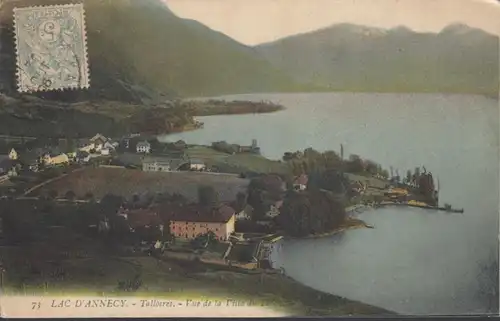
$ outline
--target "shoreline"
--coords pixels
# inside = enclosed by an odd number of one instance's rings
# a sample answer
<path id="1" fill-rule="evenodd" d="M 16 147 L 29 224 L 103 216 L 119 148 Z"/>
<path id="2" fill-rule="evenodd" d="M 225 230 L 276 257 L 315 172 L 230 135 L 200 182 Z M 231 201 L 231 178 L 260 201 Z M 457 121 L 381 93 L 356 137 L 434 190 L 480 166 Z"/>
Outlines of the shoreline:
<path id="1" fill-rule="evenodd" d="M 286 236 L 289 238 L 298 240 L 307 239 L 311 239 L 322 238 L 332 236 L 345 231 L 365 228 L 372 229 L 375 227 L 373 226 L 368 224 L 364 221 L 360 219 L 354 218 L 347 218 L 346 221 L 347 225 L 346 226 L 342 226 L 332 231 L 319 234 L 313 234 L 301 237 L 296 237 Z M 352 225 L 349 224 L 350 221 Z"/>

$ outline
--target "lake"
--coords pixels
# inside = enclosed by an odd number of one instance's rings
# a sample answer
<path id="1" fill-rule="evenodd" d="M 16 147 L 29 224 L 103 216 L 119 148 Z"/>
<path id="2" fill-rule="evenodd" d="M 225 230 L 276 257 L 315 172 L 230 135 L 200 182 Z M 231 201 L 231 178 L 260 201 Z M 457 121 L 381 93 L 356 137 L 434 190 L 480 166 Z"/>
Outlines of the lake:
<path id="1" fill-rule="evenodd" d="M 406 314 L 471 314 L 498 311 L 499 120 L 498 100 L 472 95 L 322 93 L 318 94 L 271 94 L 226 96 L 221 98 L 244 100 L 267 100 L 283 104 L 286 110 L 270 114 L 199 117 L 206 124 L 202 130 L 166 136 L 167 140 L 183 139 L 192 144 L 208 144 L 219 140 L 248 145 L 256 138 L 264 156 L 279 160 L 284 152 L 301 150 L 310 147 L 320 150 L 340 150 L 340 144 L 344 145 L 345 155 L 356 154 L 397 170 L 403 175 L 417 166 L 424 166 L 440 179 L 440 201 L 465 210 L 464 214 L 453 214 L 413 209 L 389 208 L 368 211 L 360 214 L 360 218 L 375 226 L 375 229 L 351 230 L 333 237 L 303 240 L 284 240 L 276 246 L 272 256 L 275 267 L 283 267 L 288 275 L 302 283 L 320 290 Z"/>

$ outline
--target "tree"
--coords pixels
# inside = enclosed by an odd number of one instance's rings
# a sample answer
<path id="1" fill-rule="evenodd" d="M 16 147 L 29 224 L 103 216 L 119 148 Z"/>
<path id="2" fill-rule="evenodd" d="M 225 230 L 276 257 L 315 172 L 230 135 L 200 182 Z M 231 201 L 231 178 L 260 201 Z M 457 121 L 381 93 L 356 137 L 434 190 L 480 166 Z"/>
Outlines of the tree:
<path id="1" fill-rule="evenodd" d="M 272 204 L 274 204 L 278 201 L 282 200 L 285 192 L 284 186 L 284 182 L 280 176 L 271 174 L 254 178 L 250 181 L 247 189 L 248 195 L 247 202 L 254 209 L 253 213 L 254 215 L 253 219 L 261 219 L 270 208 Z"/>
<path id="2" fill-rule="evenodd" d="M 203 185 L 198 187 L 198 201 L 201 205 L 206 206 L 215 206 L 219 203 L 219 199 L 217 191 L 215 190 L 213 186 L 212 186 Z"/>
<path id="3" fill-rule="evenodd" d="M 412 183 L 413 180 L 413 176 L 411 170 L 407 170 L 406 177 L 406 181 L 408 184 Z"/>
<path id="4" fill-rule="evenodd" d="M 365 171 L 372 175 L 374 175 L 378 173 L 379 171 L 379 166 L 377 163 L 370 160 L 366 160 L 365 165 Z"/>
<path id="5" fill-rule="evenodd" d="M 304 157 L 310 159 L 316 159 L 320 157 L 321 155 L 322 154 L 312 148 L 309 147 L 304 150 Z"/>
<path id="6" fill-rule="evenodd" d="M 340 198 L 336 197 L 333 193 L 316 190 L 308 190 L 307 192 L 299 194 L 289 193 L 285 199 L 278 220 L 279 225 L 283 228 L 286 233 L 292 236 L 305 236 L 310 234 L 314 234 L 328 232 L 336 228 L 340 227 L 345 220 L 346 216 L 344 205 Z"/>
<path id="7" fill-rule="evenodd" d="M 364 167 L 363 160 L 357 155 L 353 155 L 350 155 L 349 159 L 347 162 L 346 167 L 346 171 L 348 172 L 355 173 L 359 173 L 364 171 Z"/>
<path id="8" fill-rule="evenodd" d="M 94 196 L 92 192 L 88 192 L 84 195 L 83 199 L 88 201 L 92 201 L 94 200 Z"/>
<path id="9" fill-rule="evenodd" d="M 109 193 L 105 194 L 99 203 L 106 215 L 113 213 L 117 213 L 115 212 L 122 206 L 124 202 L 124 198 L 120 196 Z"/>
<path id="10" fill-rule="evenodd" d="M 338 168 L 341 164 L 341 158 L 333 151 L 325 151 L 323 154 L 324 164 L 325 162 L 325 168 L 328 169 Z"/>
<path id="11" fill-rule="evenodd" d="M 58 197 L 58 192 L 55 190 L 50 190 L 47 195 L 49 199 L 54 199 Z"/>
<path id="12" fill-rule="evenodd" d="M 247 203 L 247 194 L 242 192 L 238 192 L 236 196 L 236 209 L 238 212 L 242 210 L 246 207 Z"/>
<path id="13" fill-rule="evenodd" d="M 76 196 L 76 195 L 73 191 L 69 190 L 71 191 L 67 191 L 65 194 L 65 199 L 70 200 L 74 200 Z"/>

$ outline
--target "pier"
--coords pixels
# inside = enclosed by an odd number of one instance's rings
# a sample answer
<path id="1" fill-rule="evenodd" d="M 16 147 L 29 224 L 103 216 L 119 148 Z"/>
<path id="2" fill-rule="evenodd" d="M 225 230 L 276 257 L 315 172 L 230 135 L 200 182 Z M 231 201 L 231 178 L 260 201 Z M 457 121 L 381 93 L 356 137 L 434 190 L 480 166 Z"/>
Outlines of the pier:
<path id="1" fill-rule="evenodd" d="M 430 210 L 442 211 L 450 213 L 464 213 L 464 209 L 455 209 L 450 206 L 440 207 L 441 206 L 420 205 L 404 203 L 388 202 L 382 202 L 382 203 L 375 205 L 375 207 L 394 206 L 399 206 L 412 207 L 425 209 Z"/>

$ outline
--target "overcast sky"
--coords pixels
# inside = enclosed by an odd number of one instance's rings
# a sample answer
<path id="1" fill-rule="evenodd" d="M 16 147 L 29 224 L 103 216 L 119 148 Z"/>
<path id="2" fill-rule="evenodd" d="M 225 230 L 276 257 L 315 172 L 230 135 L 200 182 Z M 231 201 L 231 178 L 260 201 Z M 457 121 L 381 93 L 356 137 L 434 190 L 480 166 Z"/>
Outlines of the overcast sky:
<path id="1" fill-rule="evenodd" d="M 495 0 L 164 0 L 179 17 L 194 19 L 243 43 L 250 45 L 271 41 L 287 36 L 319 29 L 337 23 L 347 22 L 357 24 L 387 28 L 403 25 L 418 31 L 438 31 L 448 24 L 460 22 L 500 35 L 500 4 Z"/>

